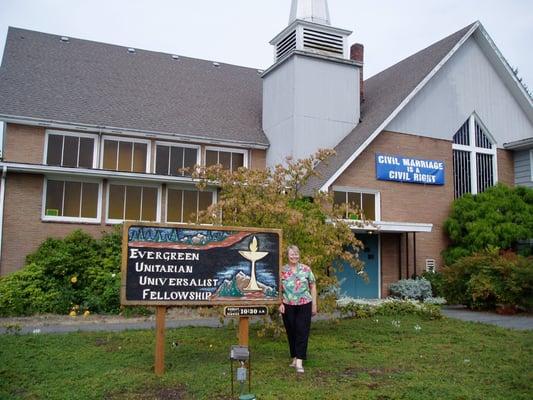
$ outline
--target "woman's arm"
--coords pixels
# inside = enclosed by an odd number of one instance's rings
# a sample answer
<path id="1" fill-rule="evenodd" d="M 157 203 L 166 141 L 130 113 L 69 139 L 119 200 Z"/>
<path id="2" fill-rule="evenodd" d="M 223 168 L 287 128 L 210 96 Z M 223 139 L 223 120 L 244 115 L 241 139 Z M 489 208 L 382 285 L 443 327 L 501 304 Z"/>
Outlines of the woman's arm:
<path id="1" fill-rule="evenodd" d="M 312 299 L 312 315 L 316 315 L 317 313 L 317 296 L 316 283 L 312 283 L 310 286 Z"/>

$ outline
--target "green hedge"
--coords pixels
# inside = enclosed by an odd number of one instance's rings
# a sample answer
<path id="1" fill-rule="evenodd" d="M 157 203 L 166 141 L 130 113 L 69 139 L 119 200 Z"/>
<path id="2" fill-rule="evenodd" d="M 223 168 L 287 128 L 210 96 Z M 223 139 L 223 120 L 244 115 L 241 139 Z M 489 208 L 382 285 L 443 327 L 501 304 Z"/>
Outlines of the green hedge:
<path id="1" fill-rule="evenodd" d="M 73 232 L 63 239 L 50 238 L 43 242 L 35 252 L 27 256 L 25 267 L 17 272 L 0 278 L 0 316 L 14 316 L 44 313 L 66 314 L 73 310 L 77 313 L 87 311 L 101 313 L 118 313 L 120 309 L 120 295 L 121 233 L 117 228 L 114 232 L 105 234 L 98 240 L 79 230 Z"/>
<path id="2" fill-rule="evenodd" d="M 490 249 L 473 255 L 461 258 L 451 265 L 446 267 L 441 271 L 445 285 L 441 286 L 445 296 L 449 303 L 459 303 L 475 309 L 488 309 L 493 308 L 498 304 L 512 305 L 529 309 L 533 309 L 533 257 L 526 257 L 507 252 L 502 254 L 496 249 Z"/>

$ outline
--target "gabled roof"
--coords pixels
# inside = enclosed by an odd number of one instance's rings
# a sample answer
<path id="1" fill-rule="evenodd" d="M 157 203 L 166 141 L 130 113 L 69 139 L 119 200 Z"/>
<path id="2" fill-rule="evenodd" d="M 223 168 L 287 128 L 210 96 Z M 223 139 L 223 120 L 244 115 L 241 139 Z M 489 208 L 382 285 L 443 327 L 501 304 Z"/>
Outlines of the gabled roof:
<path id="1" fill-rule="evenodd" d="M 335 147 L 336 155 L 324 163 L 320 163 L 316 168 L 320 177 L 313 177 L 306 186 L 305 192 L 310 194 L 315 190 L 326 190 L 338 177 L 390 122 L 395 117 L 414 95 L 434 74 L 472 33 L 479 26 L 479 22 L 475 22 L 392 66 L 364 81 L 365 99 L 361 106 L 361 122 Z"/>
<path id="2" fill-rule="evenodd" d="M 18 117 L 42 121 L 74 123 L 86 126 L 112 128 L 119 130 L 169 134 L 200 140 L 215 140 L 223 142 L 259 145 L 265 148 L 269 143 L 261 127 L 262 103 L 262 81 L 256 69 L 224 64 L 215 65 L 210 61 L 184 57 L 174 58 L 169 54 L 136 49 L 130 53 L 126 47 L 70 38 L 63 42 L 60 36 L 16 28 L 9 28 L 2 65 L 0 69 L 0 118 Z"/>

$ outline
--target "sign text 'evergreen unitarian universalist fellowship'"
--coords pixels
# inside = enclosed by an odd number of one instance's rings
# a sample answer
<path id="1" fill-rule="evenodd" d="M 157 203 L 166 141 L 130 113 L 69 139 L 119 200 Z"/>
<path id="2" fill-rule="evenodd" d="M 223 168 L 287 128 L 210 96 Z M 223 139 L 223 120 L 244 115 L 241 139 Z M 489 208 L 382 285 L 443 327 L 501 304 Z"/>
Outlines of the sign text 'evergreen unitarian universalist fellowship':
<path id="1" fill-rule="evenodd" d="M 398 182 L 409 183 L 433 185 L 444 185 L 445 181 L 445 165 L 443 161 L 437 160 L 429 160 L 393 155 L 381 154 L 377 153 L 375 156 L 376 170 L 376 179 L 381 180 L 394 181 Z"/>
<path id="2" fill-rule="evenodd" d="M 129 223 L 124 225 L 121 301 L 123 305 L 255 305 L 279 303 L 281 254 L 281 231 L 273 229 L 259 229 L 249 228 Z"/>

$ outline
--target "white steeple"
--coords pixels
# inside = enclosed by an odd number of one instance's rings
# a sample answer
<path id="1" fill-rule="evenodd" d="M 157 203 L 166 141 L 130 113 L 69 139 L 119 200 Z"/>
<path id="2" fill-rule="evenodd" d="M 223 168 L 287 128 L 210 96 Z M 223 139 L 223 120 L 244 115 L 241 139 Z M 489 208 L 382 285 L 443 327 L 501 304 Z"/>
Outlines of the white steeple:
<path id="1" fill-rule="evenodd" d="M 290 24 L 296 20 L 302 20 L 319 24 L 327 25 L 331 25 L 330 17 L 327 0 L 292 0 L 291 10 L 289 24 Z"/>

